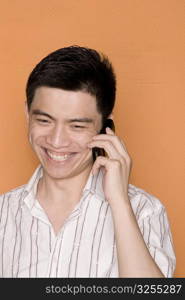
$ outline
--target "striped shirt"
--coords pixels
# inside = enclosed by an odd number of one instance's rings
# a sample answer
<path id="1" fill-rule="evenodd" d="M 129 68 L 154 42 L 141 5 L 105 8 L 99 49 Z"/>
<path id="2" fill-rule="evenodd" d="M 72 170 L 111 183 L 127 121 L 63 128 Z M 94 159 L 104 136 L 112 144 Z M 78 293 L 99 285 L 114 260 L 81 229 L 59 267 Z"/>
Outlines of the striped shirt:
<path id="1" fill-rule="evenodd" d="M 43 173 L 41 165 L 39 166 L 27 184 L 0 196 L 0 277 L 6 278 L 41 277 L 45 278 L 50 277 L 118 277 L 118 264 L 115 238 L 112 215 L 110 207 L 104 196 L 102 185 L 103 171 L 101 168 L 95 176 L 90 173 L 83 191 L 82 196 L 78 204 L 64 223 L 59 233 L 56 236 L 46 214 L 36 198 L 37 184 Z M 140 229 L 146 244 L 150 252 L 156 263 L 166 277 L 172 277 L 175 267 L 175 257 L 169 224 L 165 208 L 157 198 L 141 189 L 129 183 L 128 190 L 128 195 Z"/>

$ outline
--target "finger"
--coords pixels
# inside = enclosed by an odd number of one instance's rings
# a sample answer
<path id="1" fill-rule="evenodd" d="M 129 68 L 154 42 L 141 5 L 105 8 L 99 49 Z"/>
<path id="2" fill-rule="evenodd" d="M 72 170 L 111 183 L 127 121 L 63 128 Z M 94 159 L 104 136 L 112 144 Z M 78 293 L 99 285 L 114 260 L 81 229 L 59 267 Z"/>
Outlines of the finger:
<path id="1" fill-rule="evenodd" d="M 120 154 L 111 142 L 106 140 L 106 141 L 100 140 L 102 141 L 98 140 L 97 142 L 97 140 L 90 143 L 89 143 L 88 147 L 90 148 L 94 147 L 103 148 L 107 154 L 109 159 L 116 160 L 120 161 L 121 164 L 125 164 L 129 166 L 131 165 L 132 161 L 128 153 L 124 150 L 123 149 L 121 154 Z"/>
<path id="2" fill-rule="evenodd" d="M 97 139 L 89 143 L 88 145 L 90 148 L 95 147 L 103 148 L 106 152 L 107 153 L 109 158 L 114 159 L 119 159 L 122 157 L 126 159 L 127 160 L 129 160 L 129 155 L 122 145 L 120 144 L 122 143 L 117 144 L 115 140 L 109 139 L 103 140 L 102 138 L 101 140 Z"/>
<path id="3" fill-rule="evenodd" d="M 120 154 L 124 151 L 128 152 L 124 143 L 119 137 L 115 135 L 113 131 L 112 130 L 112 134 L 102 134 L 96 135 L 92 137 L 92 140 L 108 140 L 112 142 L 115 146 Z"/>
<path id="4" fill-rule="evenodd" d="M 114 135 L 115 137 L 115 133 L 110 127 L 106 127 L 106 130 L 107 134 Z M 126 150 L 127 152 L 126 147 L 124 143 L 120 138 L 119 140 L 121 143 L 125 150 L 125 152 Z"/>
<path id="5" fill-rule="evenodd" d="M 95 175 L 96 175 L 99 169 L 99 168 L 103 166 L 103 167 L 107 168 L 108 162 L 109 164 L 109 159 L 103 156 L 98 156 L 96 160 L 93 165 L 92 170 L 92 174 Z"/>
<path id="6" fill-rule="evenodd" d="M 108 133 L 106 134 L 115 135 L 114 131 L 109 127 L 106 127 L 106 131 Z"/>
<path id="7" fill-rule="evenodd" d="M 88 147 L 91 148 L 97 147 L 99 148 L 103 148 L 108 155 L 109 158 L 112 159 L 120 159 L 121 155 L 120 154 L 115 147 L 111 142 L 112 141 L 104 140 L 95 140 L 97 141 L 93 141 L 89 143 L 88 142 Z"/>

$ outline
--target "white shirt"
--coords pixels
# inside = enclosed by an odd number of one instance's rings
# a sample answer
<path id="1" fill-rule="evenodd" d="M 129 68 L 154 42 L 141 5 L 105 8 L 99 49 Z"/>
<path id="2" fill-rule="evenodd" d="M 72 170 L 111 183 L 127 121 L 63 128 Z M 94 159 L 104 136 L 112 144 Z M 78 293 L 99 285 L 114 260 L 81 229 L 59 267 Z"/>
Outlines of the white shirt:
<path id="1" fill-rule="evenodd" d="M 0 277 L 9 277 L 13 278 L 20 277 L 87 277 L 118 277 L 118 266 L 114 230 L 112 217 L 110 207 L 104 196 L 102 185 L 103 171 L 101 168 L 96 176 L 90 173 L 82 194 L 81 200 L 66 220 L 59 233 L 56 236 L 46 214 L 36 198 L 37 184 L 43 173 L 40 165 L 27 184 L 0 196 Z M 141 189 L 129 183 L 128 191 L 128 195 L 139 226 L 150 253 L 161 270 L 166 277 L 172 277 L 176 263 L 169 224 L 165 208 L 157 198 Z"/>

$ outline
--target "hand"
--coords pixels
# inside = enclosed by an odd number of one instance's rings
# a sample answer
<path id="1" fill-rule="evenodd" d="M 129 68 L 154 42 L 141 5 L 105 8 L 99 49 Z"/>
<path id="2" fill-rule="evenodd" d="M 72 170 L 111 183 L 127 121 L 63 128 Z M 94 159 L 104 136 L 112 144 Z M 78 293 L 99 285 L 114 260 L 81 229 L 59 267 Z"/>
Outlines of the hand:
<path id="1" fill-rule="evenodd" d="M 131 167 L 131 159 L 128 154 L 125 146 L 123 142 L 115 134 L 108 126 L 106 129 L 106 134 L 100 134 L 93 137 L 91 142 L 88 145 L 89 148 L 98 147 L 104 149 L 108 157 L 100 156 L 97 157 L 92 168 L 92 173 L 96 174 L 99 168 L 103 166 L 105 170 L 105 174 L 103 180 L 103 187 L 106 199 L 108 200 L 110 204 L 114 205 L 118 200 L 116 199 L 123 199 L 123 198 L 128 200 L 128 184 Z"/>

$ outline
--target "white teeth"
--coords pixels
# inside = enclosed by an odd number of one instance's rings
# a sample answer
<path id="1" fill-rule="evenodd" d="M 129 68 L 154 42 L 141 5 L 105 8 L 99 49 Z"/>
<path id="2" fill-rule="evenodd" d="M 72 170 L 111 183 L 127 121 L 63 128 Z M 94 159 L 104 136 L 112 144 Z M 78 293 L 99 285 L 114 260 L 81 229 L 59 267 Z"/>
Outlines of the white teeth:
<path id="1" fill-rule="evenodd" d="M 66 154 L 62 156 L 60 155 L 55 155 L 48 151 L 47 150 L 48 155 L 54 160 L 59 161 L 63 161 L 67 159 L 72 155 L 70 154 Z"/>

